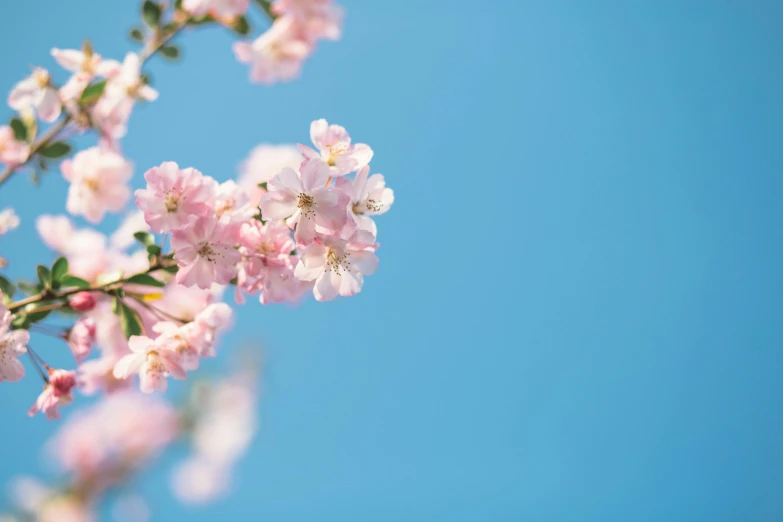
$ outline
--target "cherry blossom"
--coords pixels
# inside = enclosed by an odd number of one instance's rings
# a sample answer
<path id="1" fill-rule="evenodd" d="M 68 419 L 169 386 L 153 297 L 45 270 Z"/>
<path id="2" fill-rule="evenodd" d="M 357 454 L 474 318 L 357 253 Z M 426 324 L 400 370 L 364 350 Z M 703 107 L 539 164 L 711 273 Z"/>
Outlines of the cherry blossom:
<path id="1" fill-rule="evenodd" d="M 178 229 L 194 221 L 197 216 L 205 214 L 209 209 L 209 203 L 214 193 L 216 183 L 209 178 L 205 178 L 200 171 L 190 168 L 180 169 L 175 162 L 165 162 L 149 170 L 143 175 L 147 183 L 147 189 L 140 189 L 135 192 L 137 206 L 144 212 L 145 219 L 153 231 L 160 233 Z"/>
<path id="2" fill-rule="evenodd" d="M 345 191 L 326 186 L 329 175 L 329 167 L 322 161 L 310 161 L 301 169 L 301 175 L 291 169 L 284 169 L 268 183 L 269 192 L 262 198 L 261 205 L 263 219 L 284 219 L 290 216 L 289 224 L 296 225 L 295 238 L 298 243 L 307 244 L 312 243 L 318 229 L 324 233 L 335 233 L 345 224 L 347 217 L 346 208 L 351 196 Z"/>
<path id="3" fill-rule="evenodd" d="M 317 301 L 328 301 L 334 299 L 338 294 L 342 296 L 351 296 L 360 292 L 363 285 L 363 276 L 372 274 L 376 271 L 378 264 L 378 259 L 374 253 L 376 246 L 373 242 L 373 238 L 368 233 L 360 231 L 348 241 L 327 237 L 320 240 L 308 246 L 303 253 L 295 271 L 296 277 L 305 281 L 315 281 L 313 292 Z"/>
<path id="4" fill-rule="evenodd" d="M 14 382 L 20 380 L 25 374 L 25 368 L 17 358 L 27 352 L 26 347 L 30 338 L 29 333 L 25 330 L 20 329 L 10 330 L 11 322 L 14 317 L 6 307 L 0 304 L 0 384 L 4 381 Z M 2 292 L 0 292 L 0 302 L 2 302 Z"/>
<path id="5" fill-rule="evenodd" d="M 34 109 L 42 120 L 48 123 L 54 122 L 59 116 L 61 112 L 61 105 L 57 91 L 52 85 L 50 75 L 44 68 L 37 67 L 30 76 L 15 85 L 8 97 L 8 105 L 13 109 L 19 111 L 26 109 Z"/>
<path id="6" fill-rule="evenodd" d="M 212 203 L 216 218 L 225 224 L 240 224 L 251 218 L 259 212 L 257 206 L 251 205 L 249 198 L 245 190 L 232 180 L 228 180 L 220 185 L 216 188 Z"/>
<path id="7" fill-rule="evenodd" d="M 132 176 L 132 165 L 120 155 L 115 152 L 99 147 L 92 147 L 76 154 L 72 159 L 64 160 L 61 164 L 61 170 L 65 179 L 71 183 L 66 208 L 72 215 L 82 215 L 92 223 L 99 223 L 107 211 L 118 212 L 122 210 L 130 198 L 130 190 L 127 183 Z"/>
<path id="8" fill-rule="evenodd" d="M 260 292 L 259 299 L 262 304 L 273 302 L 293 301 L 299 296 L 301 284 L 294 276 L 293 271 L 299 257 L 290 254 L 296 247 L 288 227 L 281 221 L 271 221 L 263 224 L 255 219 L 241 226 L 239 237 L 240 251 L 244 257 L 238 277 L 238 287 L 251 294 Z"/>
<path id="9" fill-rule="evenodd" d="M 73 400 L 72 390 L 76 383 L 75 372 L 58 369 L 49 371 L 49 381 L 35 403 L 27 413 L 31 417 L 40 412 L 44 413 L 48 421 L 60 418 L 59 406 L 63 405 L 69 405 Z"/>
<path id="10" fill-rule="evenodd" d="M 281 145 L 261 144 L 253 149 L 248 158 L 241 164 L 241 172 L 238 183 L 246 192 L 250 200 L 250 204 L 257 207 L 262 197 L 267 191 L 258 185 L 268 182 L 285 167 L 298 170 L 303 158 L 296 147 L 292 145 Z"/>
<path id="11" fill-rule="evenodd" d="M 60 99 L 67 106 L 77 101 L 84 90 L 95 77 L 106 77 L 118 74 L 121 65 L 115 60 L 103 60 L 100 55 L 93 52 L 88 45 L 83 50 L 63 49 L 52 48 L 51 54 L 61 67 L 73 73 L 71 77 L 59 90 Z"/>
<path id="12" fill-rule="evenodd" d="M 165 346 L 145 336 L 131 336 L 127 343 L 132 353 L 119 360 L 114 369 L 114 376 L 119 379 L 126 379 L 134 374 L 138 374 L 140 378 L 140 388 L 143 393 L 150 393 L 157 390 L 162 392 L 166 391 L 168 383 L 166 378 L 170 376 L 176 379 L 183 379 L 187 377 L 185 371 L 177 362 L 178 355 L 165 349 Z"/>
<path id="13" fill-rule="evenodd" d="M 211 15 L 217 18 L 227 20 L 245 14 L 249 6 L 250 0 L 183 0 L 182 4 L 182 8 L 194 16 L 199 17 L 207 15 Z"/>
<path id="14" fill-rule="evenodd" d="M 106 245 L 107 241 L 105 236 L 96 231 L 88 229 L 75 229 L 68 216 L 55 216 L 43 214 L 36 219 L 36 228 L 45 245 L 66 257 L 69 262 L 69 272 L 73 275 L 83 278 L 89 281 L 95 281 L 100 274 L 106 272 L 110 266 L 110 257 Z"/>
<path id="15" fill-rule="evenodd" d="M 344 15 L 343 9 L 331 0 L 275 0 L 271 5 L 272 12 L 280 16 L 290 16 L 295 20 L 305 39 L 312 42 L 322 38 L 333 40 L 338 40 L 341 36 L 341 28 Z"/>
<path id="16" fill-rule="evenodd" d="M 272 27 L 252 42 L 243 41 L 234 43 L 233 49 L 238 62 L 251 65 L 250 77 L 251 81 L 266 84 L 273 84 L 280 81 L 290 81 L 299 75 L 304 61 L 311 52 L 312 48 L 311 44 L 301 39 L 297 32 L 293 18 L 284 17 L 275 20 Z"/>
<path id="17" fill-rule="evenodd" d="M 19 218 L 16 214 L 13 208 L 6 208 L 0 212 L 0 236 L 4 235 L 10 231 L 15 229 L 19 226 L 20 222 Z"/>
<path id="18" fill-rule="evenodd" d="M 373 236 L 377 236 L 377 227 L 374 221 L 370 216 L 380 215 L 388 211 L 394 200 L 393 190 L 385 187 L 385 180 L 383 174 L 374 174 L 368 178 L 370 167 L 365 165 L 357 174 L 352 184 L 352 196 L 349 208 L 349 215 L 354 228 L 369 231 Z"/>
<path id="19" fill-rule="evenodd" d="M 78 363 L 83 362 L 89 355 L 96 338 L 96 327 L 95 320 L 89 316 L 81 316 L 70 330 L 68 334 L 68 343 L 75 358 Z M 92 296 L 85 291 L 75 295 L 85 294 L 92 299 Z"/>
<path id="20" fill-rule="evenodd" d="M 351 144 L 351 138 L 344 127 L 337 125 L 329 125 L 325 119 L 320 119 L 312 122 L 310 130 L 311 139 L 318 151 L 302 144 L 297 145 L 307 161 L 320 158 L 330 166 L 329 176 L 342 176 L 357 171 L 368 164 L 373 156 L 373 151 L 368 145 L 360 143 L 356 144 Z"/>
<path id="21" fill-rule="evenodd" d="M 158 92 L 144 82 L 141 73 L 141 68 L 142 62 L 140 56 L 134 53 L 128 53 L 120 66 L 109 75 L 109 81 L 106 87 L 106 95 L 109 97 L 129 97 L 135 99 L 140 99 L 146 101 L 155 101 L 158 97 Z"/>
<path id="22" fill-rule="evenodd" d="M 176 275 L 177 283 L 189 286 L 195 285 L 203 289 L 209 288 L 213 283 L 226 284 L 230 282 L 236 274 L 235 264 L 240 261 L 241 255 L 235 248 L 236 227 L 221 223 L 211 216 L 201 216 L 191 225 L 174 231 L 171 238 L 171 244 L 175 252 L 175 257 L 180 267 Z"/>
<path id="23" fill-rule="evenodd" d="M 156 340 L 156 344 L 164 347 L 165 351 L 176 355 L 177 363 L 186 371 L 192 371 L 198 369 L 203 345 L 207 331 L 199 323 L 193 322 L 180 325 L 170 321 L 163 321 L 156 324 L 152 330 L 160 336 Z"/>
<path id="24" fill-rule="evenodd" d="M 13 130 L 8 125 L 0 126 L 0 162 L 9 167 L 14 167 L 22 164 L 27 161 L 29 154 L 29 145 L 24 142 L 16 140 Z"/>

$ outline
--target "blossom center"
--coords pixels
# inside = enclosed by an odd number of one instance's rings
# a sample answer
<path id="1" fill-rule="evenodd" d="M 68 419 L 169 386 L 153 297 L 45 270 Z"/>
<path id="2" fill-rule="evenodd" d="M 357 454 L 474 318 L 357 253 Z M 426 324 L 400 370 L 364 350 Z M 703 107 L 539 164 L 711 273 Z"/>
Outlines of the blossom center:
<path id="1" fill-rule="evenodd" d="M 341 271 L 349 271 L 351 262 L 349 261 L 350 255 L 346 252 L 341 252 L 333 248 L 329 248 L 326 255 L 327 261 L 327 270 L 337 273 Z"/>
<path id="2" fill-rule="evenodd" d="M 345 154 L 349 151 L 350 147 L 350 143 L 344 140 L 340 140 L 329 146 L 327 150 L 328 154 L 326 161 L 330 166 L 335 166 L 337 158 Z"/>
<path id="3" fill-rule="evenodd" d="M 166 193 L 164 200 L 164 204 L 166 209 L 168 213 L 176 212 L 178 209 L 179 201 L 181 194 L 170 191 Z"/>
<path id="4" fill-rule="evenodd" d="M 297 206 L 305 217 L 310 217 L 314 212 L 314 208 L 315 204 L 313 197 L 304 193 L 300 193 L 298 197 Z"/>
<path id="5" fill-rule="evenodd" d="M 49 74 L 41 69 L 36 69 L 33 74 L 34 79 L 40 88 L 44 88 L 48 86 L 50 82 L 50 78 Z"/>
<path id="6" fill-rule="evenodd" d="M 207 259 L 209 262 L 214 263 L 217 256 L 217 254 L 212 247 L 212 243 L 204 243 L 198 251 L 198 255 L 203 258 Z"/>
<path id="7" fill-rule="evenodd" d="M 85 186 L 93 192 L 98 192 L 98 191 L 100 187 L 98 180 L 94 178 L 89 178 L 84 181 Z"/>

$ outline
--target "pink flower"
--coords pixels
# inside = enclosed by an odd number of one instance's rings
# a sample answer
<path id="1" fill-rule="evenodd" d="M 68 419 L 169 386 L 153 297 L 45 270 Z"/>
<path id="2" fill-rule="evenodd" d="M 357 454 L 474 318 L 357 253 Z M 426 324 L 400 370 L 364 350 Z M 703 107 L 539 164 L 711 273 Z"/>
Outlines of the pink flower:
<path id="1" fill-rule="evenodd" d="M 377 270 L 378 260 L 374 253 L 376 245 L 372 243 L 373 238 L 367 233 L 359 231 L 351 240 L 346 242 L 335 238 L 324 238 L 319 242 L 314 243 L 306 248 L 295 270 L 296 277 L 305 281 L 315 281 L 313 292 L 317 301 L 328 301 L 334 299 L 338 294 L 344 296 L 351 296 L 360 292 L 363 285 L 363 276 L 372 274 Z"/>
<path id="2" fill-rule="evenodd" d="M 128 346 L 133 353 L 126 355 L 118 361 L 114 369 L 114 376 L 119 379 L 126 379 L 134 374 L 139 374 L 141 392 L 150 393 L 157 390 L 162 392 L 166 391 L 168 383 L 166 377 L 170 376 L 176 379 L 186 379 L 187 375 L 181 366 L 176 362 L 177 354 L 172 353 L 148 337 L 142 336 L 131 336 L 128 342 Z"/>
<path id="3" fill-rule="evenodd" d="M 85 291 L 77 293 L 70 297 L 69 302 L 69 306 L 77 312 L 88 312 L 94 308 L 96 301 L 92 293 Z"/>
<path id="4" fill-rule="evenodd" d="M 299 296 L 300 282 L 293 276 L 293 269 L 298 258 L 289 254 L 296 248 L 288 227 L 281 221 L 272 221 L 262 224 L 258 221 L 252 220 L 241 227 L 239 236 L 240 250 L 243 256 L 242 269 L 238 278 L 238 286 L 248 293 L 260 292 L 259 300 L 262 304 L 295 300 Z"/>
<path id="5" fill-rule="evenodd" d="M 249 0 L 184 0 L 182 4 L 182 8 L 193 16 L 198 17 L 209 15 L 219 19 L 230 19 L 239 16 L 244 15 L 249 6 Z"/>
<path id="6" fill-rule="evenodd" d="M 176 230 L 194 221 L 197 216 L 206 214 L 209 210 L 208 202 L 214 193 L 216 183 L 193 168 L 180 169 L 175 162 L 164 162 L 158 167 L 154 167 L 146 172 L 144 176 L 148 188 L 135 191 L 137 205 L 144 213 L 145 220 L 154 232 L 161 233 Z"/>
<path id="7" fill-rule="evenodd" d="M 368 178 L 370 167 L 365 165 L 357 174 L 352 184 L 352 200 L 348 208 L 351 221 L 354 229 L 366 230 L 377 237 L 377 227 L 371 216 L 383 214 L 390 208 L 394 200 L 394 194 L 391 188 L 386 188 L 384 176 L 380 174 L 374 174 Z"/>
<path id="8" fill-rule="evenodd" d="M 90 111 L 90 117 L 93 124 L 100 134 L 104 146 L 111 148 L 116 148 L 116 141 L 127 134 L 127 123 L 133 110 L 134 100 L 120 89 L 111 89 L 107 87 L 103 94 Z"/>
<path id="9" fill-rule="evenodd" d="M 321 38 L 333 40 L 338 40 L 341 36 L 341 27 L 344 14 L 343 9 L 331 0 L 275 0 L 272 5 L 272 12 L 280 16 L 289 16 L 293 18 L 305 38 L 312 42 Z"/>
<path id="10" fill-rule="evenodd" d="M 336 125 L 329 125 L 325 119 L 319 119 L 311 123 L 310 133 L 313 144 L 317 147 L 317 151 L 305 145 L 298 144 L 299 149 L 307 160 L 320 159 L 327 163 L 330 167 L 329 176 L 342 176 L 357 171 L 368 164 L 374 155 L 372 149 L 366 144 L 352 144 L 350 136 L 342 126 Z"/>
<path id="11" fill-rule="evenodd" d="M 217 463 L 205 458 L 197 457 L 192 457 L 177 465 L 173 472 L 171 487 L 178 499 L 186 503 L 195 505 L 208 503 L 220 497 L 228 490 L 230 483 L 230 469 L 222 463 Z"/>
<path id="12" fill-rule="evenodd" d="M 156 323 L 152 330 L 160 335 L 155 341 L 169 353 L 175 354 L 177 362 L 185 371 L 192 371 L 198 369 L 206 332 L 206 329 L 196 322 L 192 322 L 181 325 L 168 321 Z"/>
<path id="13" fill-rule="evenodd" d="M 75 372 L 57 369 L 58 370 L 49 370 L 49 382 L 37 399 L 35 403 L 28 412 L 28 415 L 32 417 L 39 412 L 43 412 L 48 420 L 60 419 L 59 406 L 71 404 L 73 397 L 72 390 L 76 383 Z"/>
<path id="14" fill-rule="evenodd" d="M 143 212 L 136 210 L 125 215 L 122 222 L 115 232 L 111 235 L 110 240 L 112 247 L 119 249 L 126 249 L 134 245 L 138 245 L 137 241 L 134 236 L 135 233 L 141 231 L 148 232 L 150 229 L 149 225 L 146 223 Z"/>
<path id="15" fill-rule="evenodd" d="M 193 322 L 197 328 L 201 329 L 200 334 L 203 335 L 199 349 L 199 356 L 203 358 L 215 356 L 214 346 L 216 341 L 217 332 L 226 328 L 231 321 L 233 313 L 230 307 L 224 303 L 212 303 L 199 313 Z"/>
<path id="16" fill-rule="evenodd" d="M 243 188 L 239 186 L 232 180 L 228 180 L 217 187 L 212 203 L 216 218 L 223 223 L 228 224 L 240 224 L 250 219 L 258 213 L 258 207 L 250 204 L 249 198 Z"/>
<path id="17" fill-rule="evenodd" d="M 303 62 L 311 52 L 312 48 L 310 44 L 300 38 L 296 31 L 296 27 L 292 18 L 285 17 L 277 19 L 267 31 L 251 43 L 243 41 L 234 43 L 233 49 L 238 62 L 251 65 L 250 81 L 266 84 L 271 84 L 281 81 L 288 81 L 298 76 Z"/>
<path id="18" fill-rule="evenodd" d="M 81 364 L 78 369 L 77 378 L 78 385 L 82 394 L 87 395 L 94 395 L 99 392 L 103 392 L 109 394 L 129 387 L 131 381 L 124 379 L 117 379 L 114 375 L 113 371 L 119 359 L 110 354 L 97 359 L 92 359 Z"/>
<path id="19" fill-rule="evenodd" d="M 176 283 L 188 286 L 195 285 L 203 289 L 209 288 L 213 282 L 220 284 L 228 284 L 236 274 L 236 263 L 240 261 L 241 255 L 235 247 L 235 227 L 223 224 L 210 216 L 201 216 L 193 224 L 174 231 L 171 238 L 171 244 L 175 251 L 175 258 L 178 262 L 180 268 L 176 275 Z"/>
<path id="20" fill-rule="evenodd" d="M 16 140 L 13 130 L 8 125 L 0 126 L 0 162 L 10 167 L 15 167 L 22 164 L 27 161 L 29 154 L 29 144 Z"/>
<path id="21" fill-rule="evenodd" d="M 28 108 L 35 109 L 41 119 L 48 123 L 54 122 L 59 116 L 61 112 L 61 106 L 57 91 L 51 84 L 51 77 L 45 69 L 37 67 L 30 76 L 15 85 L 8 98 L 8 105 L 13 109 L 19 111 Z"/>
<path id="22" fill-rule="evenodd" d="M 59 93 L 61 99 L 68 107 L 69 111 L 73 108 L 70 104 L 77 102 L 84 90 L 95 77 L 106 77 L 118 74 L 121 65 L 115 60 L 102 60 L 101 56 L 93 52 L 88 48 L 82 51 L 78 50 L 63 50 L 55 48 L 50 52 L 61 67 L 75 74 L 60 88 Z"/>
<path id="23" fill-rule="evenodd" d="M 0 383 L 4 381 L 15 382 L 21 379 L 25 374 L 25 368 L 17 358 L 28 351 L 26 347 L 30 337 L 28 331 L 19 329 L 15 330 L 10 330 L 11 322 L 14 317 L 4 305 L 0 304 Z M 0 292 L 0 303 L 2 303 L 2 292 Z"/>
<path id="24" fill-rule="evenodd" d="M 82 316 L 76 322 L 68 334 L 68 344 L 78 364 L 83 362 L 89 355 L 96 338 L 96 325 L 94 319 L 88 316 Z M 88 292 L 80 292 L 77 296 L 81 294 L 86 294 L 89 298 L 93 300 L 94 307 L 94 299 Z"/>
<path id="25" fill-rule="evenodd" d="M 250 204 L 257 207 L 266 191 L 257 185 L 270 181 L 274 175 L 287 167 L 297 171 L 302 161 L 301 155 L 296 147 L 292 145 L 277 145 L 261 144 L 253 149 L 248 157 L 241 166 L 241 172 L 238 183 L 246 192 L 250 199 Z"/>
<path id="26" fill-rule="evenodd" d="M 74 215 L 82 215 L 92 223 L 99 223 L 107 211 L 116 212 L 122 210 L 130 197 L 130 190 L 127 183 L 132 176 L 132 165 L 117 153 L 100 147 L 92 147 L 76 154 L 72 160 L 66 160 L 61 163 L 61 170 L 65 179 L 71 183 L 66 206 L 68 212 Z"/>
<path id="27" fill-rule="evenodd" d="M 0 236 L 4 235 L 8 232 L 15 229 L 19 226 L 20 222 L 19 218 L 16 214 L 13 208 L 8 208 L 0 211 Z"/>
<path id="28" fill-rule="evenodd" d="M 310 161 L 302 168 L 301 176 L 291 169 L 284 169 L 271 180 L 268 185 L 269 192 L 261 200 L 262 217 L 267 220 L 284 219 L 290 216 L 289 225 L 296 225 L 295 238 L 298 243 L 307 244 L 312 243 L 318 227 L 322 233 L 335 233 L 343 226 L 347 218 L 346 207 L 351 197 L 347 192 L 326 186 L 329 175 L 329 167 L 321 161 Z"/>
<path id="29" fill-rule="evenodd" d="M 142 63 L 139 55 L 132 53 L 128 53 L 121 65 L 108 76 L 109 80 L 106 87 L 106 94 L 110 97 L 119 97 L 123 96 L 148 101 L 155 101 L 158 97 L 158 92 L 144 82 L 141 73 L 141 67 Z"/>

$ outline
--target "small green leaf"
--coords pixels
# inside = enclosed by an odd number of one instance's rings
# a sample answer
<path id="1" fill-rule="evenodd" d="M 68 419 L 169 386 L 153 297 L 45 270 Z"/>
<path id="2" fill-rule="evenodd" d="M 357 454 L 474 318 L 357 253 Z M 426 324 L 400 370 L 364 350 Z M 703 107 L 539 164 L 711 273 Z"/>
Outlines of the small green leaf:
<path id="1" fill-rule="evenodd" d="M 40 149 L 39 153 L 43 156 L 52 159 L 60 158 L 70 153 L 71 147 L 67 142 L 58 141 L 50 144 L 41 149 Z"/>
<path id="2" fill-rule="evenodd" d="M 66 275 L 60 279 L 61 286 L 66 287 L 76 287 L 82 289 L 89 288 L 90 284 L 89 282 L 81 278 L 71 275 Z"/>
<path id="3" fill-rule="evenodd" d="M 28 132 L 27 128 L 23 121 L 19 118 L 13 117 L 10 123 L 10 126 L 13 130 L 15 141 L 27 141 Z"/>
<path id="4" fill-rule="evenodd" d="M 129 35 L 131 39 L 135 41 L 142 42 L 144 41 L 144 36 L 143 32 L 139 27 L 135 27 L 130 30 Z"/>
<path id="5" fill-rule="evenodd" d="M 17 314 L 11 322 L 12 329 L 25 329 L 29 328 L 30 323 L 26 314 Z"/>
<path id="6" fill-rule="evenodd" d="M 67 274 L 69 266 L 67 259 L 64 257 L 59 257 L 54 263 L 51 270 L 51 276 L 53 281 L 60 283 Z"/>
<path id="7" fill-rule="evenodd" d="M 266 191 L 268 191 L 267 184 L 268 186 L 268 182 L 263 182 L 258 184 L 258 187 Z"/>
<path id="8" fill-rule="evenodd" d="M 157 256 L 161 254 L 161 250 L 160 246 L 154 244 L 150 244 L 149 246 L 148 244 L 146 249 L 149 255 Z"/>
<path id="9" fill-rule="evenodd" d="M 137 336 L 142 334 L 141 321 L 138 313 L 123 303 L 121 303 L 120 314 L 121 325 L 126 338 L 136 335 Z"/>
<path id="10" fill-rule="evenodd" d="M 40 284 L 33 283 L 26 281 L 17 281 L 17 285 L 21 290 L 30 295 L 38 293 L 43 289 Z"/>
<path id="11" fill-rule="evenodd" d="M 160 48 L 161 54 L 166 58 L 172 60 L 177 60 L 180 56 L 180 50 L 178 46 L 174 45 L 167 45 Z"/>
<path id="12" fill-rule="evenodd" d="M 235 18 L 231 25 L 231 29 L 238 34 L 242 36 L 246 36 L 250 33 L 252 29 L 247 18 L 244 16 L 240 16 Z"/>
<path id="13" fill-rule="evenodd" d="M 238 279 L 236 276 L 229 281 L 229 284 L 236 286 L 238 283 Z"/>
<path id="14" fill-rule="evenodd" d="M 138 274 L 131 277 L 126 280 L 127 283 L 134 284 L 157 287 L 161 288 L 165 286 L 165 284 L 157 279 L 148 274 L 142 273 L 143 274 Z"/>
<path id="15" fill-rule="evenodd" d="M 140 231 L 133 234 L 134 238 L 145 246 L 154 245 L 155 239 L 153 235 L 144 231 Z"/>
<path id="16" fill-rule="evenodd" d="M 207 15 L 200 17 L 194 17 L 189 20 L 188 25 L 195 26 L 202 25 L 214 22 L 215 20 L 211 15 Z"/>
<path id="17" fill-rule="evenodd" d="M 102 80 L 86 87 L 82 93 L 80 99 L 80 103 L 83 105 L 92 103 L 98 100 L 102 95 L 105 89 L 107 84 L 107 80 Z"/>
<path id="18" fill-rule="evenodd" d="M 11 299 L 16 291 L 16 287 L 6 278 L 0 274 L 0 291 L 2 291 L 4 300 L 7 299 Z"/>
<path id="19" fill-rule="evenodd" d="M 261 8 L 265 13 L 268 16 L 274 20 L 277 17 L 272 13 L 271 8 L 271 2 L 266 0 L 256 0 L 256 2 Z"/>
<path id="20" fill-rule="evenodd" d="M 142 7 L 142 18 L 146 25 L 153 28 L 158 26 L 160 22 L 162 11 L 160 5 L 150 0 L 145 0 Z"/>
<path id="21" fill-rule="evenodd" d="M 111 308 L 113 313 L 117 315 L 120 315 L 121 308 L 121 304 L 119 298 L 115 296 L 113 296 L 111 300 Z"/>
<path id="22" fill-rule="evenodd" d="M 36 270 L 39 279 L 42 285 L 46 288 L 50 288 L 52 281 L 51 273 L 47 267 L 43 265 L 38 265 Z"/>
<path id="23" fill-rule="evenodd" d="M 178 271 L 178 265 L 175 265 L 163 268 L 162 269 L 162 270 L 168 273 L 172 274 L 176 274 Z"/>

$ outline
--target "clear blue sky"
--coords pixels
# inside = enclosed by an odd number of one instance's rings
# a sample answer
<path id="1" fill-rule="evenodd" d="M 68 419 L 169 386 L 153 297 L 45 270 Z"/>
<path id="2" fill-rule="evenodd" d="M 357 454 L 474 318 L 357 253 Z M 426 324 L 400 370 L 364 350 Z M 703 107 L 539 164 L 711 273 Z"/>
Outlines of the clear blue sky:
<path id="1" fill-rule="evenodd" d="M 344 126 L 375 149 L 374 171 L 383 172 L 397 194 L 393 210 L 380 219 L 381 267 L 356 298 L 292 308 L 245 305 L 226 344 L 262 343 L 267 359 L 259 438 L 240 468 L 233 497 L 200 511 L 186 510 L 169 497 L 162 468 L 144 488 L 158 522 L 188 514 L 190 522 L 225 520 L 372 522 L 584 521 L 770 521 L 783 519 L 783 117 L 783 3 L 771 1 L 449 1 L 401 2 L 348 0 L 344 41 L 322 46 L 298 82 L 273 88 L 251 85 L 230 51 L 231 37 L 217 29 L 185 36 L 182 64 L 153 63 L 152 72 L 161 99 L 134 114 L 124 148 L 140 173 L 168 159 L 226 180 L 255 143 L 307 141 L 309 121 L 320 116 Z M 0 42 L 5 50 L 0 83 L 6 90 L 36 62 L 55 69 L 49 47 L 75 47 L 88 36 L 102 54 L 121 58 L 139 1 L 30 0 L 5 7 L 0 22 Z M 34 449 L 56 426 L 23 416 L 39 385 L 31 378 L 18 386 L 0 385 L 1 447 L 0 480 L 42 469 Z M 21 177 L 0 191 L 0 206 L 17 205 L 25 226 L 0 242 L 17 276 L 24 265 L 50 258 L 33 233 L 33 217 L 42 211 L 64 212 L 65 183 L 54 174 L 37 190 Z"/>

